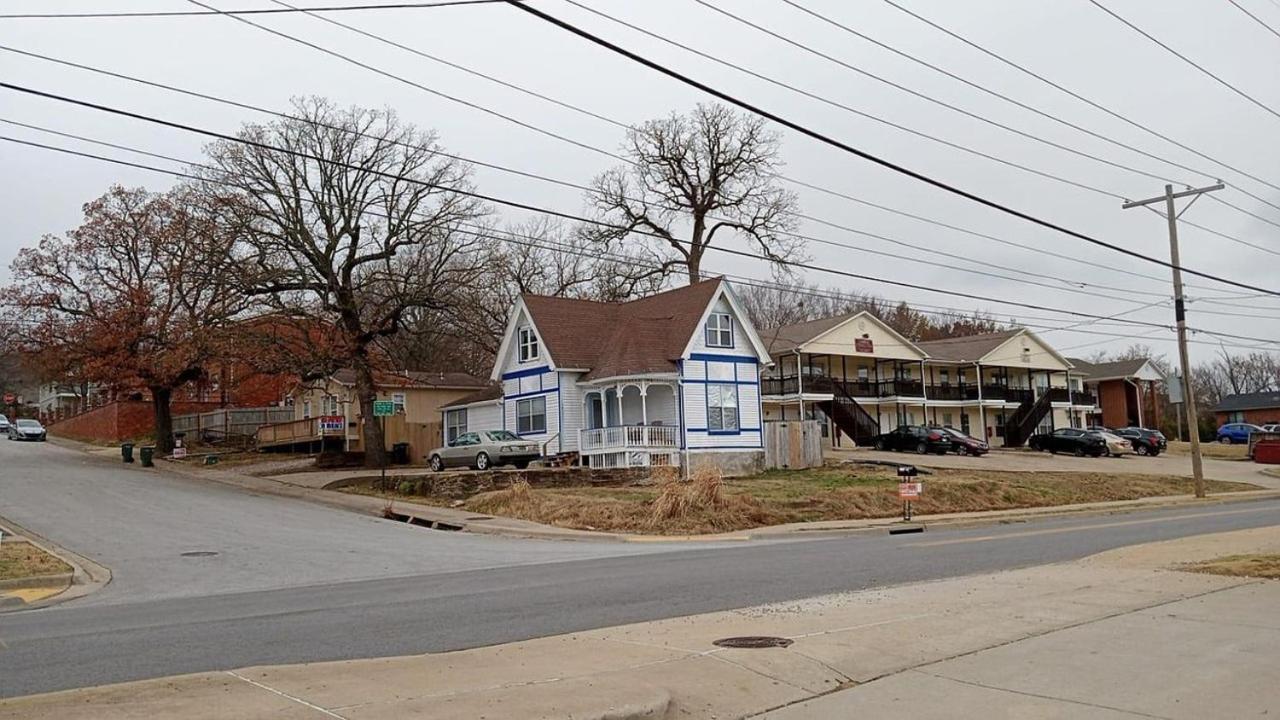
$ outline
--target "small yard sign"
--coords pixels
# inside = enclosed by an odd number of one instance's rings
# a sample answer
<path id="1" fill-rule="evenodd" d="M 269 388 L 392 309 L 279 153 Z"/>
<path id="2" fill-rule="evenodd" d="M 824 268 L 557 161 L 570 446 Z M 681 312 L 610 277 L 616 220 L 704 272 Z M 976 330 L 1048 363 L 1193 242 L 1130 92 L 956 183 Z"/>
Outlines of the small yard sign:
<path id="1" fill-rule="evenodd" d="M 332 433 L 339 433 L 343 431 L 345 427 L 345 417 L 338 415 L 332 415 L 330 416 L 321 416 L 319 419 L 319 425 L 321 434 Z"/>
<path id="2" fill-rule="evenodd" d="M 900 482 L 898 488 L 898 494 L 900 499 L 907 500 L 917 500 L 921 496 L 923 483 L 919 482 Z"/>
<path id="3" fill-rule="evenodd" d="M 374 416 L 377 417 L 393 416 L 395 412 L 395 406 L 393 402 L 389 400 L 377 400 L 373 402 Z"/>

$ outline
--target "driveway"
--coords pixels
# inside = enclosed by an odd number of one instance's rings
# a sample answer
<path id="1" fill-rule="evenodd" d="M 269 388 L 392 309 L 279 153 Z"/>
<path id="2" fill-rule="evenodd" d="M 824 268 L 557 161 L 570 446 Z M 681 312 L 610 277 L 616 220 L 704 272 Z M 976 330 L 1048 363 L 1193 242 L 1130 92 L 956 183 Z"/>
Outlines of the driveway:
<path id="1" fill-rule="evenodd" d="M 1055 455 L 1027 450 L 995 450 L 982 457 L 959 456 L 951 454 L 942 456 L 857 449 L 828 450 L 828 457 L 856 460 L 862 459 L 912 464 L 923 467 L 954 468 L 970 470 L 981 470 L 1077 472 L 1107 472 L 1190 476 L 1192 472 L 1190 455 L 1165 454 L 1155 457 L 1126 456 L 1115 458 L 1079 458 L 1069 455 Z M 1213 479 L 1252 483 L 1268 489 L 1280 489 L 1280 478 L 1261 472 L 1266 466 L 1245 461 L 1204 458 L 1203 464 L 1205 477 Z"/>
<path id="2" fill-rule="evenodd" d="M 117 603 L 240 592 L 638 554 L 680 548 L 611 543 L 532 541 L 430 530 L 292 499 L 253 494 L 240 489 L 113 461 L 56 443 L 0 443 L 0 516 L 109 568 L 114 576 L 107 588 L 71 604 Z"/>

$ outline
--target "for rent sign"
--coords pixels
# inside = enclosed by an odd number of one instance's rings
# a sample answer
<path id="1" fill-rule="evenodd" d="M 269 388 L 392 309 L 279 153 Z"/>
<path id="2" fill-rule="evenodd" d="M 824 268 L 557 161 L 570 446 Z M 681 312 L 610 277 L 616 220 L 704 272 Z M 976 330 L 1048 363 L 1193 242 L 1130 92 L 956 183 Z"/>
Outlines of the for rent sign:
<path id="1" fill-rule="evenodd" d="M 341 433 L 345 427 L 345 417 L 335 415 L 333 416 L 321 416 L 318 420 L 321 434 Z"/>

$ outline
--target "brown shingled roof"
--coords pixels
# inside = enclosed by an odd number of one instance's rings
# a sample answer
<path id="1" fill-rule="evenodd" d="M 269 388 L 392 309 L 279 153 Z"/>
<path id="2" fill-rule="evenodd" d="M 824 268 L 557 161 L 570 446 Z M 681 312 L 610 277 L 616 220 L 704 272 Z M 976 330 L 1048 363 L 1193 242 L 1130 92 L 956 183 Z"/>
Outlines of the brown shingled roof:
<path id="1" fill-rule="evenodd" d="M 818 336 L 825 333 L 858 314 L 858 311 L 844 314 L 786 325 L 772 330 L 762 331 L 761 336 L 762 340 L 768 345 L 769 352 L 774 355 L 791 351 Z"/>
<path id="2" fill-rule="evenodd" d="M 657 372 L 677 372 L 676 364 L 689 340 L 697 329 L 703 313 L 723 281 L 717 278 L 623 303 L 610 303 L 532 295 L 524 295 L 523 299 L 548 351 L 559 367 L 589 369 L 585 380 Z"/>
<path id="3" fill-rule="evenodd" d="M 1067 358 L 1075 367 L 1073 374 L 1085 376 L 1091 379 L 1122 378 L 1134 377 L 1148 361 L 1148 358 L 1139 358 L 1099 363 L 1091 363 L 1077 358 Z"/>
<path id="4" fill-rule="evenodd" d="M 497 400 L 503 397 L 503 389 L 501 383 L 492 383 L 483 389 L 466 395 L 441 406 L 443 408 L 459 407 L 488 400 Z"/>
<path id="5" fill-rule="evenodd" d="M 916 343 L 932 360 L 956 362 L 976 362 L 1022 331 L 1020 328 L 997 332 Z"/>

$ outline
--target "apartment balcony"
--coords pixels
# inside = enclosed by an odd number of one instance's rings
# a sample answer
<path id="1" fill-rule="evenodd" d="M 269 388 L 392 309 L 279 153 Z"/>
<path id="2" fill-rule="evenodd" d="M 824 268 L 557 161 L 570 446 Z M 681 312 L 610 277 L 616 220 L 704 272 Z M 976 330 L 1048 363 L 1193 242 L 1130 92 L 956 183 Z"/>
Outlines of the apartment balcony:
<path id="1" fill-rule="evenodd" d="M 1071 403 L 1076 406 L 1096 407 L 1098 402 L 1095 394 L 1083 391 L 1072 391 Z"/>
<path id="2" fill-rule="evenodd" d="M 954 401 L 978 400 L 979 395 L 978 386 L 967 384 L 930 384 L 927 391 L 929 400 Z"/>

